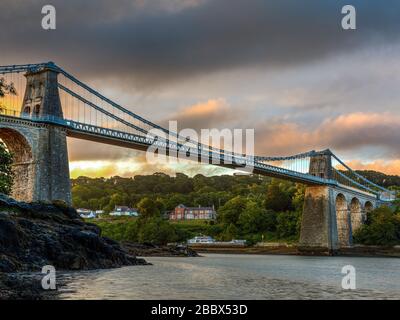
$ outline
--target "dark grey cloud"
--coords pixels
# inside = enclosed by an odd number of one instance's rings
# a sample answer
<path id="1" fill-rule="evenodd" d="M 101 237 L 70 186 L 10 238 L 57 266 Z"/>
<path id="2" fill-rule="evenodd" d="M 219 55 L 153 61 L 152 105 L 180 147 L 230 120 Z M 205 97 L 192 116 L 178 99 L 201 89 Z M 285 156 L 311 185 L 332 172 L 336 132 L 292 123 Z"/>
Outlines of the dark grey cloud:
<path id="1" fill-rule="evenodd" d="M 264 66 L 272 68 L 288 67 L 315 61 L 331 55 L 367 46 L 397 41 L 400 28 L 400 3 L 395 0 L 379 1 L 357 0 L 350 1 L 357 7 L 358 30 L 354 31 L 343 31 L 340 26 L 341 17 L 340 8 L 349 1 L 277 0 L 270 1 L 256 0 L 196 0 L 135 0 L 108 1 L 104 0 L 68 1 L 55 0 L 50 2 L 57 8 L 58 24 L 56 31 L 43 31 L 40 26 L 40 8 L 49 1 L 2 0 L 0 14 L 0 38 L 1 64 L 48 60 L 52 60 L 82 76 L 90 77 L 109 76 L 133 81 L 139 86 L 154 85 L 217 71 L 235 68 Z"/>

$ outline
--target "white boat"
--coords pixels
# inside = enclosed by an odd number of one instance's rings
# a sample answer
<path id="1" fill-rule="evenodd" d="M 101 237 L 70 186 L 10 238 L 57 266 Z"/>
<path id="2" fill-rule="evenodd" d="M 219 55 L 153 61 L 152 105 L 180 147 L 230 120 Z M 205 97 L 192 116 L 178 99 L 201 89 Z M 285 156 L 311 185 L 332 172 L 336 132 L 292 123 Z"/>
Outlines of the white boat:
<path id="1" fill-rule="evenodd" d="M 228 243 L 235 244 L 244 245 L 246 244 L 246 240 L 233 239 Z"/>
<path id="2" fill-rule="evenodd" d="M 197 236 L 193 238 L 188 240 L 188 244 L 203 243 L 215 243 L 215 241 L 212 237 L 208 236 Z"/>

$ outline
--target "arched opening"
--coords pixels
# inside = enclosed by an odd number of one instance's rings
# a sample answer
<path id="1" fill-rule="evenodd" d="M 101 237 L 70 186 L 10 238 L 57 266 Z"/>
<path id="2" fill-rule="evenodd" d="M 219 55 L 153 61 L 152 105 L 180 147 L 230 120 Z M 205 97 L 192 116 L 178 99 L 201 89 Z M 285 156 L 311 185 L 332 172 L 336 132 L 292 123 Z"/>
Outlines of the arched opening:
<path id="1" fill-rule="evenodd" d="M 354 198 L 351 200 L 350 207 L 351 225 L 352 229 L 351 227 L 353 233 L 360 227 L 363 221 L 362 220 L 362 210 L 360 201 L 356 198 Z"/>
<path id="2" fill-rule="evenodd" d="M 374 208 L 373 204 L 369 201 L 368 200 L 365 204 L 364 209 L 365 212 L 367 213 L 371 212 Z"/>
<path id="3" fill-rule="evenodd" d="M 34 173 L 34 164 L 32 150 L 28 142 L 22 134 L 15 130 L 6 128 L 0 128 L 0 138 L 6 146 L 13 156 L 13 160 L 14 182 L 12 190 L 12 197 L 18 200 L 28 202 L 32 201 L 32 196 Z"/>
<path id="4" fill-rule="evenodd" d="M 364 209 L 362 215 L 362 222 L 364 223 L 366 222 L 368 213 L 369 213 L 374 210 L 374 205 L 371 203 L 373 202 L 367 201 L 364 206 Z"/>
<path id="5" fill-rule="evenodd" d="M 350 246 L 350 234 L 351 236 L 350 227 L 350 223 L 348 205 L 345 196 L 342 194 L 338 194 L 336 198 L 335 204 L 336 212 L 337 225 L 338 239 L 339 246 Z"/>
<path id="6" fill-rule="evenodd" d="M 26 115 L 30 115 L 31 111 L 31 108 L 28 106 L 27 105 L 24 109 L 23 114 Z"/>

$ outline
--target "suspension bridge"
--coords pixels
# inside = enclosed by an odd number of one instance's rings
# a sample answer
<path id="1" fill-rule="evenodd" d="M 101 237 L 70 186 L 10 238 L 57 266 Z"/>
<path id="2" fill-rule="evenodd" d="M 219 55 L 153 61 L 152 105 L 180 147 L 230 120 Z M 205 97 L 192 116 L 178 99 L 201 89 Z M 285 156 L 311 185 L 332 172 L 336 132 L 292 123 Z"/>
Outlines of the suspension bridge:
<path id="1" fill-rule="evenodd" d="M 304 208 L 301 241 L 307 247 L 320 247 L 334 249 L 338 247 L 351 245 L 353 231 L 361 225 L 368 210 L 394 200 L 394 196 L 389 190 L 374 183 L 352 169 L 348 165 L 328 149 L 320 151 L 311 151 L 295 155 L 275 157 L 240 153 L 226 148 L 222 149 L 211 144 L 202 143 L 181 135 L 140 116 L 133 111 L 108 98 L 52 62 L 47 63 L 0 66 L 0 79 L 14 87 L 17 94 L 8 94 L 0 99 L 0 138 L 14 155 L 15 184 L 12 195 L 19 200 L 28 201 L 46 201 L 61 200 L 71 203 L 71 198 L 66 137 L 76 138 L 145 151 L 151 146 L 163 151 L 170 157 L 176 157 L 183 154 L 186 158 L 198 162 L 246 171 L 250 169 L 254 173 L 292 181 L 307 185 Z"/>

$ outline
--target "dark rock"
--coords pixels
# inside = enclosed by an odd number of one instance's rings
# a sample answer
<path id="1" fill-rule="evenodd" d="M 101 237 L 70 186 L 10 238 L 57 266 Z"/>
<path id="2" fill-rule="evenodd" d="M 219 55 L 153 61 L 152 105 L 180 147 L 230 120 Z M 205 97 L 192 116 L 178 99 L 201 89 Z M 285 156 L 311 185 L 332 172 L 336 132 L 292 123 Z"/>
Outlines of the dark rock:
<path id="1" fill-rule="evenodd" d="M 10 274 L 0 273 L 0 300 L 40 300 L 57 299 L 57 291 L 49 290 L 43 290 L 41 286 L 41 278 L 44 276 L 38 273 L 34 274 Z"/>
<path id="2" fill-rule="evenodd" d="M 143 259 L 137 259 L 136 256 L 123 250 L 117 242 L 101 237 L 101 230 L 95 225 L 85 223 L 79 216 L 74 209 L 66 206 L 62 202 L 50 203 L 34 203 L 30 204 L 16 201 L 0 193 L 0 272 L 10 272 L 31 271 L 40 272 L 43 265 L 52 265 L 58 270 L 81 270 L 118 267 L 126 265 L 147 264 Z"/>

